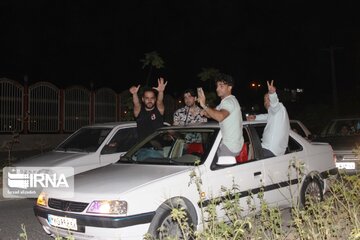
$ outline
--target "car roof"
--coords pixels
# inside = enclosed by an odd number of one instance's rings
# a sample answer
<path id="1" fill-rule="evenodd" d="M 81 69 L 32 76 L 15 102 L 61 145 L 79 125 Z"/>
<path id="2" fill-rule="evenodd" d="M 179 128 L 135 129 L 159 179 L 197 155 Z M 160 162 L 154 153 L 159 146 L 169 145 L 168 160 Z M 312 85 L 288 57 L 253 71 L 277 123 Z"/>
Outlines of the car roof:
<path id="1" fill-rule="evenodd" d="M 347 117 L 343 118 L 337 118 L 330 120 L 333 121 L 339 121 L 354 120 L 360 120 L 360 117 Z"/>
<path id="2" fill-rule="evenodd" d="M 92 128 L 93 127 L 104 127 L 113 128 L 117 126 L 128 127 L 136 127 L 136 122 L 134 121 L 125 121 L 121 122 L 114 122 L 98 123 L 91 125 L 87 125 L 82 127 Z M 188 125 L 186 126 L 193 127 L 198 127 L 205 128 L 209 127 L 214 128 L 218 128 L 219 126 L 218 122 L 214 121 L 212 121 L 205 123 L 201 123 Z M 243 121 L 243 125 L 263 124 L 266 124 L 267 121 L 265 120 L 256 120 L 254 121 Z M 169 125 L 163 128 L 171 127 L 180 128 L 184 126 L 173 126 L 169 124 Z M 290 120 L 290 122 L 301 122 L 298 120 Z"/>
<path id="3" fill-rule="evenodd" d="M 134 121 L 124 121 L 122 122 L 113 122 L 101 123 L 97 123 L 92 125 L 82 126 L 88 128 L 104 127 L 113 128 L 118 126 L 127 127 L 136 127 L 136 122 Z"/>
<path id="4" fill-rule="evenodd" d="M 219 124 L 215 121 L 210 121 L 212 122 L 202 123 L 192 124 L 184 126 L 176 126 L 172 125 L 160 128 L 160 130 L 163 129 L 165 130 L 170 129 L 184 129 L 184 127 L 187 128 L 191 129 L 192 128 L 220 128 Z M 257 120 L 253 121 L 243 121 L 243 124 L 244 126 L 249 125 L 261 124 L 266 125 L 266 120 Z M 290 134 L 290 136 L 294 137 L 294 135 L 296 136 L 300 136 L 302 139 L 303 137 L 297 133 L 295 133 L 291 128 L 289 132 Z"/>
<path id="5" fill-rule="evenodd" d="M 173 126 L 163 127 L 163 129 L 172 128 L 184 128 L 182 127 L 191 128 L 193 127 L 198 128 L 219 128 L 219 123 L 215 121 L 209 121 L 211 122 L 203 123 L 197 123 L 184 126 L 183 125 Z M 243 121 L 243 125 L 246 126 L 244 125 L 261 124 L 266 124 L 266 120 L 257 120 L 253 121 Z"/>

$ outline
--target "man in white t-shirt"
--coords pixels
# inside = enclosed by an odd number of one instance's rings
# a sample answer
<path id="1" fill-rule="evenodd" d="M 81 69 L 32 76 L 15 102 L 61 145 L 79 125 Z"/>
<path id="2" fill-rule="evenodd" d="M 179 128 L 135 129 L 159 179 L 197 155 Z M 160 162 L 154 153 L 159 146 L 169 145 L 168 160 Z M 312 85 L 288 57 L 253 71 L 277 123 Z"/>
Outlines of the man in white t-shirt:
<path id="1" fill-rule="evenodd" d="M 221 142 L 217 152 L 218 156 L 238 156 L 242 148 L 244 142 L 242 129 L 243 127 L 242 122 L 242 118 L 241 109 L 236 97 L 232 95 L 232 89 L 234 85 L 232 77 L 228 75 L 220 74 L 216 81 L 216 90 L 217 94 L 221 99 L 221 103 L 215 108 L 211 108 L 206 105 L 206 100 L 205 95 L 202 89 L 198 87 L 198 100 L 200 105 L 203 109 L 202 114 L 215 120 L 219 122 L 222 135 L 222 142 Z"/>
<path id="2" fill-rule="evenodd" d="M 263 133 L 262 140 L 262 147 L 263 157 L 267 158 L 277 156 L 283 155 L 285 152 L 288 145 L 290 126 L 289 118 L 286 109 L 282 103 L 280 103 L 277 95 L 275 86 L 273 84 L 273 79 L 270 84 L 267 80 L 268 92 L 264 97 L 264 105 L 268 112 L 268 114 L 253 115 L 247 116 L 247 121 L 260 120 L 267 120 L 267 123 Z"/>

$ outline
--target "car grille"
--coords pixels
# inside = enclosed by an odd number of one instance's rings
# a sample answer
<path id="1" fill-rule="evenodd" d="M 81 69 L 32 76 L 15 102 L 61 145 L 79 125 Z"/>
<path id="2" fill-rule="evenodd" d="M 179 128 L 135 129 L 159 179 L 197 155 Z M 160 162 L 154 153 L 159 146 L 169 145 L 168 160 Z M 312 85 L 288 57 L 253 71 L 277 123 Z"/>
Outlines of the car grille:
<path id="1" fill-rule="evenodd" d="M 52 208 L 65 211 L 76 212 L 82 212 L 88 205 L 88 203 L 78 202 L 66 201 L 58 199 L 50 198 L 48 204 L 50 208 Z"/>

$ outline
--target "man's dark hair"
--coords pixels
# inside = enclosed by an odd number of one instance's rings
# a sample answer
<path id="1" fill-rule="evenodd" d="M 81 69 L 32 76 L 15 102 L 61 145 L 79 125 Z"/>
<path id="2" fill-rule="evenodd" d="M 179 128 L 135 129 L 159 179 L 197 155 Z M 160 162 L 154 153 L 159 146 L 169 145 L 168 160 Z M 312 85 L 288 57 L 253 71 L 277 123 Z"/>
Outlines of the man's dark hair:
<path id="1" fill-rule="evenodd" d="M 183 96 L 184 95 L 188 93 L 193 97 L 197 97 L 197 95 L 195 91 L 193 90 L 195 89 L 187 89 L 183 92 Z"/>
<path id="2" fill-rule="evenodd" d="M 145 87 L 143 91 L 142 97 L 143 96 L 144 98 L 145 92 L 153 92 L 155 96 L 156 97 L 157 97 L 158 91 L 154 89 L 149 87 Z"/>
<path id="3" fill-rule="evenodd" d="M 215 83 L 220 82 L 221 82 L 230 86 L 234 86 L 234 82 L 232 77 L 231 76 L 226 74 L 220 73 L 220 75 L 219 73 L 215 79 Z"/>

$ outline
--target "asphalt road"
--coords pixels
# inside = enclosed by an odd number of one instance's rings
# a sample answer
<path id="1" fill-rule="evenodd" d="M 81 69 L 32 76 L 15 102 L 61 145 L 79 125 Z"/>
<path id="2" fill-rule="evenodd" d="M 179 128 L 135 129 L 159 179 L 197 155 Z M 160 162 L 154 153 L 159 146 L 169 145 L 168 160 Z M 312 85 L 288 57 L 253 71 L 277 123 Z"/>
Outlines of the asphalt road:
<path id="1" fill-rule="evenodd" d="M 42 153 L 38 150 L 29 150 L 27 151 L 17 151 L 11 152 L 11 156 L 10 156 L 12 160 L 11 162 L 16 162 L 26 158 L 31 157 Z M 8 160 L 8 153 L 4 151 L 0 151 L 0 162 L 7 162 Z M 48 149 L 47 151 L 49 151 Z"/>
<path id="2" fill-rule="evenodd" d="M 33 206 L 36 199 L 5 199 L 0 196 L 0 240 L 11 240 L 24 239 L 19 237 L 22 232 L 21 225 L 24 224 L 26 229 L 27 237 L 28 240 L 48 240 L 53 239 L 45 233 L 40 224 L 36 218 L 33 212 Z"/>

